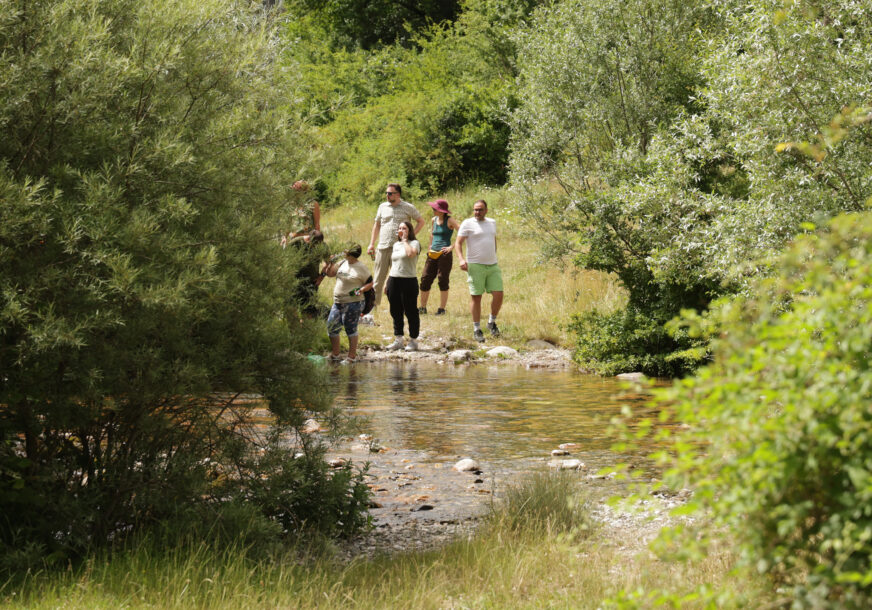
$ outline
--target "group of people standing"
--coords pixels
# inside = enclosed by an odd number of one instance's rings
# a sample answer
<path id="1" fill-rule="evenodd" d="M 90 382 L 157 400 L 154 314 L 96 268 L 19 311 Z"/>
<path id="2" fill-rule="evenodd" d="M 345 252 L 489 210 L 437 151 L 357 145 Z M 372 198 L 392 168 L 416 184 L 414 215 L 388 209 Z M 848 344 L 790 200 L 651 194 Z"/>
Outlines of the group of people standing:
<path id="1" fill-rule="evenodd" d="M 447 201 L 440 199 L 427 203 L 433 210 L 430 245 L 419 285 L 416 268 L 422 249 L 417 236 L 427 222 L 414 206 L 402 199 L 402 187 L 392 182 L 386 189 L 386 201 L 378 206 L 367 251 L 374 262 L 373 275 L 360 259 L 362 248 L 356 244 L 344 251 L 344 261 L 328 261 L 315 280 L 316 287 L 325 276 L 336 277 L 332 306 L 327 319 L 327 329 L 331 344 L 331 359 L 340 359 L 340 333 L 344 329 L 349 340 L 349 350 L 345 362 L 357 361 L 358 325 L 361 320 L 372 322 L 371 314 L 362 317 L 364 293 L 372 288 L 375 294 L 375 308 L 380 305 L 383 293 L 387 296 L 393 327 L 394 341 L 387 346 L 388 350 L 417 351 L 420 328 L 420 315 L 426 314 L 432 285 L 436 280 L 440 293 L 439 306 L 434 315 L 446 314 L 450 278 L 455 251 L 461 269 L 467 272 L 474 339 L 480 342 L 486 340 L 480 325 L 482 295 L 486 292 L 492 293 L 491 311 L 487 326 L 492 337 L 501 335 L 496 322 L 503 300 L 502 278 L 496 255 L 496 222 L 487 217 L 487 203 L 483 200 L 475 201 L 472 217 L 460 223 L 451 215 Z M 313 225 L 319 224 L 321 209 L 313 208 L 313 213 L 309 215 Z M 313 226 L 307 235 L 315 231 L 320 235 L 320 226 Z M 404 340 L 407 321 L 409 341 Z"/>

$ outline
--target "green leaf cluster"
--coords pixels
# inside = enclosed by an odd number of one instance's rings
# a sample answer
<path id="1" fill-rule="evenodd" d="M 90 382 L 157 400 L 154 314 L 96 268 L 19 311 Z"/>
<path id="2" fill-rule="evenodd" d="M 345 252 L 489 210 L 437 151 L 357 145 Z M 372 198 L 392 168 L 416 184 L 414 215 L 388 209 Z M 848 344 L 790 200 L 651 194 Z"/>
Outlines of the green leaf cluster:
<path id="1" fill-rule="evenodd" d="M 288 220 L 291 185 L 305 161 L 306 126 L 288 97 L 293 82 L 276 61 L 276 19 L 258 4 L 220 0 L 55 0 L 39 2 L 0 0 L 0 291 L 0 527 L 2 552 L 28 542 L 62 555 L 121 538 L 134 529 L 169 518 L 185 506 L 211 511 L 246 488 L 256 469 L 258 452 L 281 441 L 264 439 L 252 420 L 257 408 L 269 407 L 277 427 L 287 432 L 310 410 L 326 408 L 329 399 L 305 353 L 313 343 L 314 331 L 293 314 L 294 275 L 302 261 L 279 248 L 276 237 Z"/>
<path id="2" fill-rule="evenodd" d="M 511 178 L 520 214 L 536 234 L 550 242 L 550 252 L 572 256 L 579 266 L 615 273 L 629 293 L 627 318 L 644 317 L 659 328 L 684 309 L 705 310 L 714 298 L 746 289 L 749 279 L 768 268 L 756 261 L 776 252 L 807 223 L 819 224 L 840 211 L 861 209 L 872 191 L 872 150 L 866 109 L 870 90 L 870 7 L 848 0 L 826 4 L 772 0 L 697 2 L 637 0 L 628 3 L 567 0 L 537 12 L 530 28 L 518 34 L 520 103 L 512 121 Z M 687 350 L 682 341 L 658 342 L 662 331 L 651 328 L 651 344 L 660 343 L 663 359 Z M 613 371 L 624 367 L 620 350 L 585 354 L 584 361 L 613 362 Z M 603 325 L 601 342 L 585 331 L 579 338 L 581 354 L 585 343 L 610 343 Z"/>
<path id="3" fill-rule="evenodd" d="M 400 182 L 410 200 L 428 196 L 470 183 L 502 185 L 507 177 L 509 127 L 505 120 L 507 111 L 515 106 L 514 85 L 517 47 L 509 34 L 537 3 L 527 0 L 466 1 L 455 19 L 421 26 L 408 21 L 410 45 L 401 43 L 361 48 L 347 45 L 331 46 L 335 28 L 309 13 L 288 25 L 285 34 L 285 63 L 299 71 L 299 92 L 308 105 L 308 113 L 318 124 L 319 171 L 323 174 L 329 203 L 340 204 L 377 201 L 386 182 Z"/>
<path id="4" fill-rule="evenodd" d="M 659 397 L 663 420 L 682 422 L 681 428 L 660 429 L 661 441 L 668 439 L 668 449 L 660 456 L 669 467 L 664 480 L 670 486 L 690 486 L 694 491 L 693 507 L 708 521 L 702 539 L 709 542 L 725 528 L 738 540 L 746 567 L 767 575 L 778 589 L 804 607 L 867 607 L 872 597 L 872 417 L 868 408 L 872 375 L 872 214 L 840 215 L 821 232 L 801 238 L 773 263 L 776 277 L 758 282 L 748 296 L 720 304 L 711 314 L 724 331 L 714 343 L 715 362 Z"/>

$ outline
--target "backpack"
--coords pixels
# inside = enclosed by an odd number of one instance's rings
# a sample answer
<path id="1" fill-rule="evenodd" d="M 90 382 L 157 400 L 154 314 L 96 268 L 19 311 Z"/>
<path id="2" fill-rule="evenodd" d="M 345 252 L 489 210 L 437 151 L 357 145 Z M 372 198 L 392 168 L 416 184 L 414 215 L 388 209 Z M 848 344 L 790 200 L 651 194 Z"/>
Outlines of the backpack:
<path id="1" fill-rule="evenodd" d="M 363 292 L 364 300 L 364 306 L 361 315 L 365 315 L 371 312 L 374 307 L 375 303 L 375 291 L 373 286 L 370 289 Z M 368 284 L 373 282 L 373 277 L 369 276 L 365 283 Z"/>

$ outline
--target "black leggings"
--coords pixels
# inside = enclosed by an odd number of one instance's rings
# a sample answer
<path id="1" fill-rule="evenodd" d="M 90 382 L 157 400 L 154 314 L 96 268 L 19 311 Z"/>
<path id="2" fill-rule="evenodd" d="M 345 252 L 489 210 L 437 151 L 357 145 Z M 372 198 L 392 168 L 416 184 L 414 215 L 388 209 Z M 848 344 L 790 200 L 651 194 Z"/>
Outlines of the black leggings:
<path id="1" fill-rule="evenodd" d="M 386 292 L 390 306 L 390 312 L 393 320 L 394 336 L 404 336 L 404 315 L 408 319 L 409 327 L 409 336 L 413 339 L 418 339 L 420 324 L 420 318 L 417 307 L 417 302 L 419 290 L 417 277 L 404 278 L 400 277 L 389 277 L 386 286 Z"/>

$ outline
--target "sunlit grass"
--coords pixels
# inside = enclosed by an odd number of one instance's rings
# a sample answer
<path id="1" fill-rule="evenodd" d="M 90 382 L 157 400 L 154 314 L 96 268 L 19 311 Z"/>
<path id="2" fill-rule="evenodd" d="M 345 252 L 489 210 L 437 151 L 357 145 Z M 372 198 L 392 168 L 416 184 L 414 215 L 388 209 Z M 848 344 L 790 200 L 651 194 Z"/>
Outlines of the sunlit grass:
<path id="1" fill-rule="evenodd" d="M 488 215 L 496 219 L 498 226 L 498 257 L 504 280 L 505 301 L 499 316 L 499 325 L 503 335 L 499 341 L 488 338 L 488 345 L 505 344 L 521 349 L 530 339 L 542 339 L 564 347 L 572 347 L 572 336 L 565 328 L 573 314 L 593 309 L 612 310 L 624 302 L 625 296 L 614 277 L 595 271 L 581 270 L 569 265 L 561 266 L 556 261 L 541 261 L 539 245 L 529 238 L 522 237 L 521 222 L 513 216 L 504 190 L 486 190 L 449 192 L 445 196 L 458 220 L 469 217 L 475 199 L 484 198 L 489 202 Z M 446 316 L 432 316 L 439 304 L 439 292 L 435 282 L 428 305 L 429 314 L 422 319 L 422 336 L 441 337 L 472 344 L 472 331 L 466 273 L 459 268 L 455 257 Z M 322 227 L 328 242 L 338 251 L 350 242 L 359 243 L 365 249 L 369 242 L 376 206 L 349 207 L 325 210 L 322 219 Z M 381 344 L 391 334 L 390 317 L 385 299 L 376 314 L 377 327 L 361 327 L 361 342 Z M 414 204 L 428 221 L 419 238 L 425 250 L 429 244 L 429 222 L 431 211 L 424 201 Z M 320 292 L 325 301 L 329 303 L 333 281 L 325 281 Z M 490 306 L 490 296 L 483 297 L 482 316 L 485 322 Z M 372 269 L 372 261 L 365 253 L 361 259 Z M 419 259 L 419 277 L 425 260 L 422 255 Z"/>
<path id="2" fill-rule="evenodd" d="M 344 566 L 328 558 L 302 561 L 299 552 L 280 556 L 259 556 L 254 549 L 233 548 L 218 552 L 204 543 L 184 546 L 176 550 L 156 549 L 146 543 L 128 552 L 94 559 L 75 569 L 38 574 L 14 585 L 8 582 L 0 591 L 0 599 L 6 607 L 51 608 L 358 608 L 595 608 L 624 591 L 663 589 L 683 594 L 703 584 L 718 586 L 730 583 L 731 553 L 724 549 L 695 564 L 664 563 L 639 546 L 637 551 L 616 550 L 628 533 L 609 532 L 608 526 L 592 527 L 587 501 L 572 476 L 536 475 L 511 490 L 473 538 L 458 540 L 441 549 L 356 560 Z M 754 596 L 755 582 L 743 582 L 746 595 Z M 681 607 L 696 607 L 691 600 Z"/>

